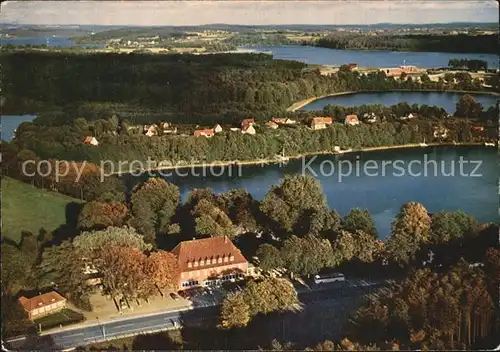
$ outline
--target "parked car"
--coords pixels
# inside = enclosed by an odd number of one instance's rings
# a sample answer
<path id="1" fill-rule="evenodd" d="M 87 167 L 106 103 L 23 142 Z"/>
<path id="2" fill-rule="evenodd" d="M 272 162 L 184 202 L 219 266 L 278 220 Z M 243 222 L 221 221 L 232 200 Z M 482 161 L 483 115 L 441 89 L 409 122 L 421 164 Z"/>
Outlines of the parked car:
<path id="1" fill-rule="evenodd" d="M 188 299 L 189 299 L 189 294 L 185 291 L 178 291 L 178 295 L 183 298 Z"/>
<path id="2" fill-rule="evenodd" d="M 123 299 L 121 300 L 120 301 L 120 308 L 123 309 L 127 309 L 128 307 L 127 302 Z"/>
<path id="3" fill-rule="evenodd" d="M 213 290 L 209 287 L 206 287 L 204 290 L 205 293 L 211 295 L 213 294 Z"/>
<path id="4" fill-rule="evenodd" d="M 172 293 L 171 291 L 170 296 L 173 300 L 179 300 L 179 296 L 173 292 Z"/>

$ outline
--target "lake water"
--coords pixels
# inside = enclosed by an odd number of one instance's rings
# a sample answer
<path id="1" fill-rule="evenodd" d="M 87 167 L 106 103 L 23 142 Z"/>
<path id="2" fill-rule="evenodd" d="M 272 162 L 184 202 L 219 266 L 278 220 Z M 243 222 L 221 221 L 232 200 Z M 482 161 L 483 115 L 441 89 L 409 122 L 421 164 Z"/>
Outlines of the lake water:
<path id="1" fill-rule="evenodd" d="M 456 104 L 464 94 L 462 93 L 440 92 L 382 92 L 378 93 L 359 93 L 344 95 L 328 97 L 314 101 L 301 108 L 301 110 L 322 110 L 324 106 L 330 104 L 348 106 L 359 106 L 365 104 L 381 104 L 385 106 L 395 105 L 401 102 L 406 102 L 411 105 L 413 104 L 424 105 L 436 105 L 442 107 L 451 114 L 455 112 L 456 108 Z M 493 107 L 500 98 L 499 96 L 483 94 L 473 94 L 476 100 L 482 104 L 484 108 Z"/>
<path id="2" fill-rule="evenodd" d="M 498 221 L 498 213 L 497 178 L 498 172 L 496 151 L 492 148 L 474 147 L 438 147 L 432 148 L 379 151 L 336 156 L 320 156 L 303 160 L 292 160 L 282 167 L 277 165 L 253 166 L 243 166 L 239 175 L 236 168 L 228 169 L 220 176 L 221 168 L 214 168 L 215 174 L 205 168 L 205 176 L 202 169 L 181 169 L 182 175 L 177 174 L 173 171 L 169 174 L 164 174 L 165 178 L 179 187 L 184 201 L 192 188 L 210 187 L 217 193 L 237 188 L 245 188 L 257 199 L 262 200 L 272 185 L 278 184 L 285 174 L 295 174 L 304 172 L 312 175 L 320 181 L 330 207 L 337 210 L 341 215 L 346 215 L 350 209 L 357 207 L 369 210 L 374 219 L 381 238 L 385 238 L 390 232 L 391 224 L 401 205 L 411 201 L 421 202 L 430 212 L 462 210 L 474 216 L 481 221 Z M 479 169 L 481 176 L 473 177 L 472 172 L 475 166 L 471 164 L 463 164 L 463 170 L 460 174 L 459 162 L 461 157 L 465 160 L 482 162 Z M 144 177 L 125 176 L 129 187 L 138 182 L 144 180 Z M 398 160 L 403 172 L 387 163 L 393 163 Z M 353 172 L 348 176 L 348 161 L 351 162 Z M 453 164 L 455 169 L 455 176 L 448 176 Z M 374 162 L 379 166 L 375 169 L 370 168 Z M 386 169 L 382 169 L 382 162 L 386 162 Z M 435 172 L 434 160 L 438 167 Z M 418 160 L 410 165 L 410 161 Z M 368 165 L 367 173 L 364 165 Z M 332 164 L 335 170 L 332 174 Z"/>
<path id="3" fill-rule="evenodd" d="M 3 115 L 0 117 L 1 129 L 1 140 L 7 141 L 11 141 L 14 136 L 15 132 L 14 131 L 22 122 L 31 121 L 37 116 L 34 115 Z"/>
<path id="4" fill-rule="evenodd" d="M 14 45 L 41 45 L 45 44 L 52 47 L 69 47 L 76 46 L 80 47 L 97 48 L 104 48 L 104 44 L 78 44 L 74 42 L 67 37 L 59 36 L 51 37 L 53 36 L 37 36 L 33 37 L 27 37 L 5 38 L 0 38 L 0 45 L 5 45 L 9 44 Z"/>
<path id="5" fill-rule="evenodd" d="M 464 59 L 478 59 L 488 61 L 488 68 L 499 68 L 498 56 L 493 54 L 461 53 L 421 52 L 401 52 L 379 51 L 361 51 L 332 49 L 309 46 L 291 45 L 284 45 L 282 46 L 257 46 L 253 47 L 247 46 L 241 48 L 264 52 L 272 52 L 275 59 L 294 60 L 310 64 L 317 64 L 338 66 L 349 63 L 356 63 L 362 67 L 393 67 L 403 65 L 413 65 L 424 68 L 448 67 L 448 63 L 451 58 Z"/>

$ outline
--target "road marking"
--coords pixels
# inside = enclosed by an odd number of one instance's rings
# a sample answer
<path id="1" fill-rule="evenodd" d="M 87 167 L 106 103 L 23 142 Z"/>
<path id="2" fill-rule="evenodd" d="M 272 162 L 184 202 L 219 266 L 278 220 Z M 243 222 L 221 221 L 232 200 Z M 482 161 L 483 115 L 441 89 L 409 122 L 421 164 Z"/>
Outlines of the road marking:
<path id="1" fill-rule="evenodd" d="M 82 333 L 77 333 L 75 334 L 62 336 L 61 338 L 67 338 L 71 337 L 84 335 L 83 331 Z"/>
<path id="2" fill-rule="evenodd" d="M 109 328 L 119 328 L 129 326 L 133 326 L 136 324 L 129 323 L 131 324 L 127 324 L 112 326 L 107 327 Z"/>

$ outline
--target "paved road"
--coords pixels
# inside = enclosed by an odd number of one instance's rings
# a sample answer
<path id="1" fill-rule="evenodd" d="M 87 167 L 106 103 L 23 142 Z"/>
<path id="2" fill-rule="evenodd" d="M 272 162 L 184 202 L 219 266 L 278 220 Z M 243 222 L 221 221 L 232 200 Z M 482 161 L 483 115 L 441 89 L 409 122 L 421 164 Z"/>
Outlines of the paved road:
<path id="1" fill-rule="evenodd" d="M 217 306 L 214 308 L 215 300 L 205 299 L 206 304 L 195 304 L 195 309 L 182 311 L 168 312 L 145 316 L 125 318 L 118 321 L 104 322 L 99 325 L 92 325 L 74 329 L 51 333 L 44 335 L 45 339 L 52 338 L 53 348 L 60 349 L 67 349 L 114 338 L 122 337 L 128 335 L 137 335 L 142 333 L 172 329 L 176 329 L 186 323 L 193 323 L 217 316 L 218 312 Z M 303 287 L 297 290 L 302 304 L 308 304 L 322 300 L 339 299 L 343 297 L 353 296 L 365 293 L 370 290 L 375 289 L 379 284 L 368 283 L 364 282 L 351 280 L 341 283 L 336 283 L 317 286 L 309 288 Z M 212 301 L 211 308 L 209 302 Z"/>

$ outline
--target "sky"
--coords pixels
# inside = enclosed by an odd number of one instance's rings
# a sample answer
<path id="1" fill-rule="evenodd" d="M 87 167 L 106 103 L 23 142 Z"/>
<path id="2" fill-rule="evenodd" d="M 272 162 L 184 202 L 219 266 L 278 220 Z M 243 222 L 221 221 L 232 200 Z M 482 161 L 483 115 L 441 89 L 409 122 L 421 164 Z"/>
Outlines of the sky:
<path id="1" fill-rule="evenodd" d="M 446 0 L 403 1 L 391 0 L 364 1 L 348 0 L 313 1 L 236 1 L 231 1 L 10 1 L 4 2 L 1 6 L 0 23 L 8 23 L 42 25 L 135 25 L 139 26 L 178 25 L 196 25 L 218 23 L 247 25 L 284 24 L 324 24 L 335 25 L 389 23 L 416 23 L 475 22 L 499 22 L 498 4 L 497 0 L 464 0 L 460 1 Z"/>

